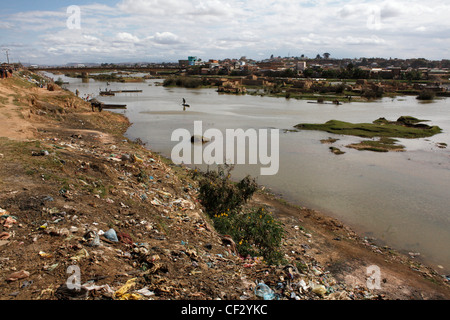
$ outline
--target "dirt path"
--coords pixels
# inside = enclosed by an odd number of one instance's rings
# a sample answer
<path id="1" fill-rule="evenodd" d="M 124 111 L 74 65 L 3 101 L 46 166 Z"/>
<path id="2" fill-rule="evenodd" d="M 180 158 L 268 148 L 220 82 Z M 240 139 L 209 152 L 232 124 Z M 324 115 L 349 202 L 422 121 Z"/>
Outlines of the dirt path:
<path id="1" fill-rule="evenodd" d="M 22 112 L 23 108 L 13 103 L 17 92 L 4 86 L 0 86 L 0 120 L 1 136 L 14 140 L 22 140 L 33 139 L 36 133 L 36 129 L 25 117 L 24 113 Z M 3 82 L 8 82 L 8 79 L 4 79 Z"/>

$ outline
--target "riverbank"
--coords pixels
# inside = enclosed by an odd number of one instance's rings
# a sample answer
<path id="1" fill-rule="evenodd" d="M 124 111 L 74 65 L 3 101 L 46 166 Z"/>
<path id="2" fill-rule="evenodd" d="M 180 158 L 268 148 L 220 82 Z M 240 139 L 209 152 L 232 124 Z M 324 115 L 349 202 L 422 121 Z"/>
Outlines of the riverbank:
<path id="1" fill-rule="evenodd" d="M 282 248 L 287 264 L 270 267 L 257 258 L 244 259 L 235 254 L 232 241 L 215 231 L 197 199 L 196 181 L 192 179 L 188 168 L 174 165 L 136 141 L 129 141 L 123 135 L 131 123 L 121 115 L 110 112 L 92 112 L 89 104 L 64 90 L 51 91 L 35 86 L 17 74 L 12 78 L 0 82 L 2 122 L 15 124 L 5 127 L 0 140 L 1 158 L 0 208 L 2 208 L 0 270 L 0 299 L 5 300 L 73 298 L 73 292 L 64 287 L 69 275 L 66 268 L 76 264 L 79 268 L 83 289 L 76 297 L 83 299 L 226 299 L 259 299 L 254 290 L 256 283 L 262 281 L 273 290 L 273 299 L 448 299 L 450 295 L 449 283 L 442 275 L 414 259 L 387 248 L 382 248 L 359 236 L 338 221 L 311 210 L 291 205 L 261 189 L 247 205 L 263 205 L 282 221 L 286 234 Z M 380 289 L 367 288 L 367 267 L 375 265 L 380 268 Z M 105 237 L 105 231 L 114 230 L 117 239 Z"/>
<path id="2" fill-rule="evenodd" d="M 245 76 L 227 76 L 188 75 L 183 73 L 164 77 L 164 86 L 169 87 L 200 88 L 216 88 L 219 93 L 240 95 L 245 94 L 256 96 L 264 96 L 297 100 L 311 100 L 318 104 L 331 103 L 337 105 L 353 102 L 372 102 L 385 97 L 394 98 L 401 95 L 414 95 L 417 99 L 432 101 L 436 98 L 448 97 L 449 93 L 445 87 L 437 86 L 428 81 L 422 81 L 410 82 L 402 80 L 356 79 L 335 79 L 287 77 L 276 77 L 251 75 Z"/>

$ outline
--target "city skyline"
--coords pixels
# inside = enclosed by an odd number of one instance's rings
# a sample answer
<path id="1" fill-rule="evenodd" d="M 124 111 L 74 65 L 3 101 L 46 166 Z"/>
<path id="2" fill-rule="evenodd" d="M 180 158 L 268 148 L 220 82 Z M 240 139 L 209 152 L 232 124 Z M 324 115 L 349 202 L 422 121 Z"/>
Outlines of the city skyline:
<path id="1" fill-rule="evenodd" d="M 450 22 L 446 17 L 450 16 L 450 5 L 433 0 L 424 3 L 420 1 L 344 1 L 310 0 L 299 1 L 239 0 L 224 1 L 220 0 L 201 1 L 167 0 L 73 1 L 43 1 L 38 3 L 20 0 L 5 5 L 0 16 L 0 47 L 9 49 L 9 58 L 15 62 L 55 65 L 75 62 L 110 63 L 129 62 L 176 62 L 189 56 L 197 56 L 203 60 L 247 57 L 256 60 L 262 60 L 272 56 L 306 56 L 313 59 L 317 54 L 330 53 L 333 59 L 371 57 L 408 59 L 413 58 L 425 58 L 431 60 L 446 59 L 448 54 Z M 6 61 L 6 56 L 2 50 L 1 62 Z"/>

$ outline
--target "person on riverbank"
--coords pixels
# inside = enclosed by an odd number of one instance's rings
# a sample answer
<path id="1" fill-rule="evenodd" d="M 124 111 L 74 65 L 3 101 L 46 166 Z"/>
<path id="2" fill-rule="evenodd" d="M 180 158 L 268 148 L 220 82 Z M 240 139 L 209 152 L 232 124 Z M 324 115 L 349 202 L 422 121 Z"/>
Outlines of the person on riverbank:
<path id="1" fill-rule="evenodd" d="M 0 68 L 0 79 L 3 79 L 5 74 L 5 70 L 2 68 Z"/>

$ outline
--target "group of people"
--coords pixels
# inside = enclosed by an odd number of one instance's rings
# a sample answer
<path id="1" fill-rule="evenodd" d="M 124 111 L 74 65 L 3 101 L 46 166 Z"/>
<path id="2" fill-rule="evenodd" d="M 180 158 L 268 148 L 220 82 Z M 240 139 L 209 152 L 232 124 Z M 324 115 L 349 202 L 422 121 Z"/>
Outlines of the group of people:
<path id="1" fill-rule="evenodd" d="M 7 69 L 2 67 L 1 69 L 0 67 L 0 79 L 4 79 L 7 78 L 12 77 L 13 71 L 11 68 Z"/>

